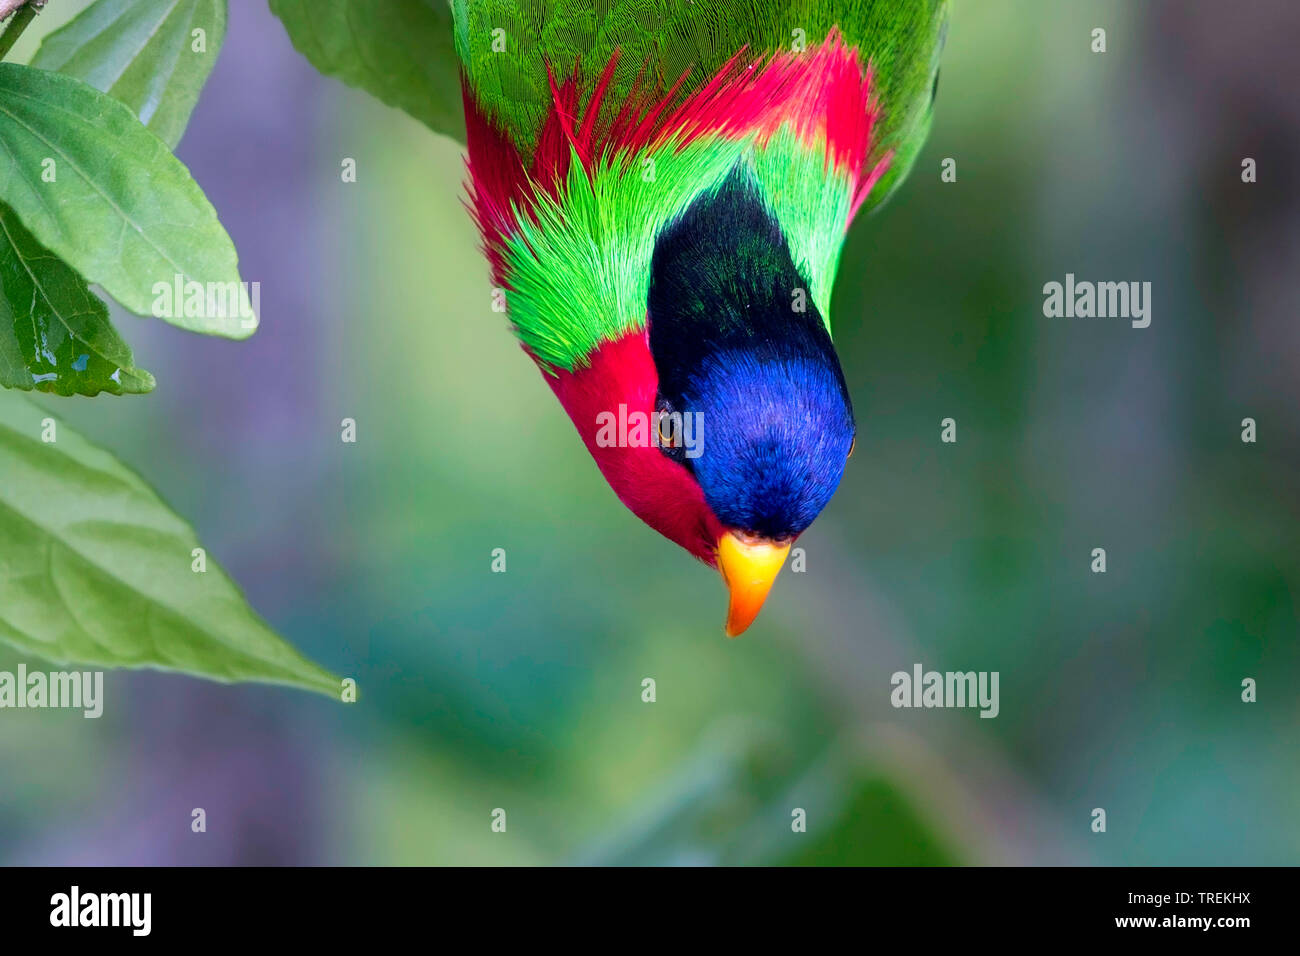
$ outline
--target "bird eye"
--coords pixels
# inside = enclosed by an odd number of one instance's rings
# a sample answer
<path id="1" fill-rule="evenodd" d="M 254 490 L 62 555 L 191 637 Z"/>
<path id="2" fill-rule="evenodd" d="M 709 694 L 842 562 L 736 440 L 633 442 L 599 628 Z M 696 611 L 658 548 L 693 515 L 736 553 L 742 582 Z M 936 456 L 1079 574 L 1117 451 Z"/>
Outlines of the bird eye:
<path id="1" fill-rule="evenodd" d="M 654 441 L 663 455 L 684 467 L 689 471 L 693 471 L 692 461 L 687 456 L 687 432 L 684 420 L 690 413 L 677 411 L 669 399 L 659 395 L 656 399 L 655 410 L 657 416 L 652 425 L 656 432 Z"/>
<path id="2" fill-rule="evenodd" d="M 658 421 L 658 430 L 661 447 L 670 448 L 676 447 L 677 441 L 676 431 L 672 415 L 664 413 L 660 415 Z"/>

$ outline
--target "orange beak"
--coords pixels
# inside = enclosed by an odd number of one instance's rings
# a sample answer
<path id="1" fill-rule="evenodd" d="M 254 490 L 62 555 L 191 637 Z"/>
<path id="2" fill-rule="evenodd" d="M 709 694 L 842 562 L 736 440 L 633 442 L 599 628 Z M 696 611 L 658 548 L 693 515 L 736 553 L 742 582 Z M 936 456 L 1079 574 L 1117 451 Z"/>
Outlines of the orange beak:
<path id="1" fill-rule="evenodd" d="M 733 532 L 725 532 L 718 542 L 718 567 L 730 591 L 730 600 L 725 632 L 728 637 L 737 637 L 746 630 L 757 616 L 790 549 L 790 542 L 777 542 L 760 538 L 743 537 Z"/>

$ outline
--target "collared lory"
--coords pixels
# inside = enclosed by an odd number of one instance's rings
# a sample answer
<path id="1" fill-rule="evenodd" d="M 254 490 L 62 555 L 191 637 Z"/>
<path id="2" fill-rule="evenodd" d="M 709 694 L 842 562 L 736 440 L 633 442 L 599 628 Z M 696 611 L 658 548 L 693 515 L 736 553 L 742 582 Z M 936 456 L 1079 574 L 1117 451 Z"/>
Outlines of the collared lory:
<path id="1" fill-rule="evenodd" d="M 617 497 L 643 521 L 721 573 L 731 593 L 725 633 L 738 636 L 756 617 L 793 542 L 829 503 L 855 444 L 855 414 L 830 334 L 830 297 L 847 229 L 857 214 L 878 205 L 907 172 L 928 130 L 946 21 L 946 0 L 861 0 L 770 2 L 453 0 L 467 130 L 469 201 L 498 292 L 522 345 L 542 372 Z"/>

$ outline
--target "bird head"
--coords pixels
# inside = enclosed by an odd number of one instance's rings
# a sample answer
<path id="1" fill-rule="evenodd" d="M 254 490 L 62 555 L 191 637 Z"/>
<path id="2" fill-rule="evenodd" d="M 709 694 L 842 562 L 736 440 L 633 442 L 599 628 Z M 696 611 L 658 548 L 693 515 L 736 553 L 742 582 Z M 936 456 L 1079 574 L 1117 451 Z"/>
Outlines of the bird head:
<path id="1" fill-rule="evenodd" d="M 714 542 L 716 563 L 731 593 L 726 632 L 736 637 L 755 619 L 792 545 L 829 502 L 841 478 L 854 438 L 854 423 L 849 400 L 832 353 L 827 362 L 807 355 L 789 354 L 770 344 L 721 351 L 705 358 L 680 382 L 675 374 L 660 378 L 659 403 L 661 408 L 681 409 L 683 421 L 692 421 L 693 449 L 683 441 L 661 443 L 660 450 L 685 470 L 699 489 L 698 499 L 721 527 Z M 663 353 L 652 323 L 650 340 L 658 363 Z M 680 366 L 664 358 L 662 365 L 679 371 Z M 676 431 L 674 417 L 668 433 Z"/>
<path id="2" fill-rule="evenodd" d="M 855 426 L 848 391 L 827 329 L 792 258 L 780 227 L 751 178 L 739 167 L 714 188 L 705 192 L 657 237 L 648 291 L 648 329 L 602 347 L 581 374 L 553 384 L 609 483 L 625 504 L 644 521 L 720 571 L 730 593 L 726 634 L 739 636 L 756 618 L 793 544 L 826 506 L 838 485 L 854 442 Z"/>
<path id="3" fill-rule="evenodd" d="M 757 615 L 793 543 L 829 502 L 841 478 L 854 439 L 855 425 L 848 392 L 826 327 L 793 260 L 779 224 L 745 167 L 739 165 L 714 189 L 701 194 L 657 239 L 648 295 L 649 339 L 658 378 L 658 406 L 693 416 L 697 446 L 693 457 L 681 446 L 662 449 L 689 470 L 703 501 L 723 528 L 714 544 L 717 564 L 731 593 L 726 632 L 732 637 L 744 631 Z"/>

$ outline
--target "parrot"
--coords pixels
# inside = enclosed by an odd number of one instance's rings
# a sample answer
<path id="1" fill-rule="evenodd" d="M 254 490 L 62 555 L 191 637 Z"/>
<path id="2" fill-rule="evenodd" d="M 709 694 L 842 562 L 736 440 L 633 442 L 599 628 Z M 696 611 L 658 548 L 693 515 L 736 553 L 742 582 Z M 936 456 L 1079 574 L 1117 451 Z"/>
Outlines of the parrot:
<path id="1" fill-rule="evenodd" d="M 948 18 L 948 0 L 451 0 L 466 136 L 466 205 L 478 232 L 495 293 L 520 344 L 547 382 L 615 496 L 641 521 L 720 573 L 729 592 L 724 634 L 737 637 L 755 621 L 794 542 L 826 507 L 840 482 L 858 435 L 852 401 L 831 336 L 830 300 L 849 224 L 889 196 L 910 170 L 930 127 Z"/>

